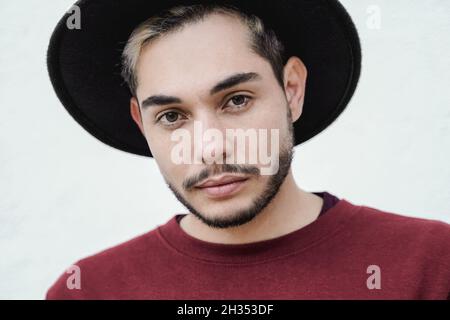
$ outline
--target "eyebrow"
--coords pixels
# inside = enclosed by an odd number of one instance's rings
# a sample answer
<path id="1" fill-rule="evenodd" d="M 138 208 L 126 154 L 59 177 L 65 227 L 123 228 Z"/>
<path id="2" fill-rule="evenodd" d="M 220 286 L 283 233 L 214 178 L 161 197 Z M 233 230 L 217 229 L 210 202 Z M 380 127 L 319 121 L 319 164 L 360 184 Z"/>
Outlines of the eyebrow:
<path id="1" fill-rule="evenodd" d="M 238 73 L 228 77 L 218 83 L 210 90 L 209 94 L 212 95 L 230 88 L 242 83 L 258 80 L 261 80 L 262 78 L 258 73 L 252 72 L 247 73 Z M 180 98 L 173 96 L 159 95 L 155 95 L 145 99 L 142 103 L 142 108 L 145 109 L 152 106 L 161 106 L 176 103 L 182 103 L 182 100 Z"/>

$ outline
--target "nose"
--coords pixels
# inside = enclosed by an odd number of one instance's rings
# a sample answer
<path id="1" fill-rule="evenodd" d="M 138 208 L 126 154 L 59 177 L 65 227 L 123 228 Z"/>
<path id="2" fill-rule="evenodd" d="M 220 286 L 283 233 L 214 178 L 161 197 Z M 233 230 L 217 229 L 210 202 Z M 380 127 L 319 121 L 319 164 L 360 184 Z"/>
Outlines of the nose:
<path id="1" fill-rule="evenodd" d="M 197 163 L 207 164 L 211 164 L 215 163 L 224 164 L 228 158 L 233 150 L 231 141 L 227 141 L 226 128 L 218 115 L 214 112 L 206 112 L 197 118 L 194 124 L 194 149 L 193 153 L 196 158 Z"/>

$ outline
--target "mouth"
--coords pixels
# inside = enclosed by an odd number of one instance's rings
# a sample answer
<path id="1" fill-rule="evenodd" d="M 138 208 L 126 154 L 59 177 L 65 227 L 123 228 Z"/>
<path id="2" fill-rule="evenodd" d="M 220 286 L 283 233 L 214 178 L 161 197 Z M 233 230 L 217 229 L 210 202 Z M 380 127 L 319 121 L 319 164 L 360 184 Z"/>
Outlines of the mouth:
<path id="1" fill-rule="evenodd" d="M 233 195 L 234 194 L 241 190 L 249 178 L 241 178 L 226 182 L 220 182 L 203 186 L 199 186 L 195 188 L 206 193 L 206 195 L 212 198 L 221 198 Z"/>

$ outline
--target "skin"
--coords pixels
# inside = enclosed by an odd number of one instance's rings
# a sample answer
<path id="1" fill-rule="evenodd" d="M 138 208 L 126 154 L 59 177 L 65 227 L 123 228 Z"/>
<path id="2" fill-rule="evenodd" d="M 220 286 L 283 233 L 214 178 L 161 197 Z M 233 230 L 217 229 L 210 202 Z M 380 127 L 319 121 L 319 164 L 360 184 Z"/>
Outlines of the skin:
<path id="1" fill-rule="evenodd" d="M 305 66 L 298 57 L 291 57 L 284 67 L 283 89 L 279 84 L 268 61 L 251 51 L 248 44 L 248 30 L 237 18 L 218 14 L 212 14 L 200 21 L 152 41 L 143 48 L 137 66 L 138 86 L 136 94 L 130 101 L 130 110 L 132 117 L 146 139 L 155 160 L 167 184 L 181 202 L 189 209 L 189 213 L 180 221 L 181 228 L 191 236 L 204 241 L 227 244 L 239 244 L 272 239 L 300 229 L 316 220 L 323 204 L 322 198 L 301 189 L 294 180 L 290 164 L 293 148 L 292 124 L 300 118 L 302 112 L 307 74 Z M 206 164 L 207 154 L 198 154 L 199 164 L 174 164 L 170 157 L 171 149 L 177 142 L 171 141 L 171 133 L 178 128 L 186 129 L 193 135 L 194 121 L 201 121 L 204 130 L 212 128 L 219 129 L 225 137 L 225 129 L 278 129 L 280 140 L 280 168 L 275 175 L 246 174 L 249 178 L 238 192 L 226 198 L 212 199 L 199 189 L 186 187 L 186 182 L 200 182 L 199 177 L 210 178 L 234 168 L 250 172 L 262 168 L 261 164 L 233 164 L 228 167 L 217 163 Z M 245 82 L 210 96 L 210 89 L 220 81 L 235 73 L 256 72 L 262 77 L 258 80 Z M 142 104 L 149 96 L 162 95 L 179 97 L 183 102 L 142 108 Z M 200 140 L 193 143 L 203 144 L 204 150 L 212 147 L 210 142 Z M 234 151 L 223 149 L 222 154 L 225 160 Z M 166 112 L 176 112 L 169 116 Z M 176 123 L 171 128 L 166 125 Z M 242 95 L 250 97 L 247 101 Z M 156 121 L 161 115 L 163 120 Z"/>

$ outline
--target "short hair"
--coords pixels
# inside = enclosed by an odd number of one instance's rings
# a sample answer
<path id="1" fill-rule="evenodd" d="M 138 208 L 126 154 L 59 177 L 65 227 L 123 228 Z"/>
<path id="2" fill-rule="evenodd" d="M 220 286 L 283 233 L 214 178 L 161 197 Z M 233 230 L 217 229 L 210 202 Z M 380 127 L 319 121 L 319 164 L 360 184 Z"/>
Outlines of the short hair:
<path id="1" fill-rule="evenodd" d="M 127 84 L 132 94 L 135 98 L 138 82 L 136 68 L 139 57 L 144 47 L 153 40 L 166 34 L 180 29 L 187 24 L 197 22 L 209 15 L 215 13 L 219 13 L 238 18 L 247 26 L 250 33 L 250 48 L 253 52 L 266 59 L 270 64 L 277 80 L 281 87 L 284 87 L 283 80 L 284 58 L 284 46 L 272 30 L 266 29 L 261 19 L 254 15 L 248 15 L 231 5 L 199 4 L 187 6 L 176 6 L 148 19 L 139 25 L 131 34 L 126 44 L 122 53 L 122 68 L 121 75 Z"/>

